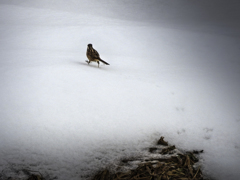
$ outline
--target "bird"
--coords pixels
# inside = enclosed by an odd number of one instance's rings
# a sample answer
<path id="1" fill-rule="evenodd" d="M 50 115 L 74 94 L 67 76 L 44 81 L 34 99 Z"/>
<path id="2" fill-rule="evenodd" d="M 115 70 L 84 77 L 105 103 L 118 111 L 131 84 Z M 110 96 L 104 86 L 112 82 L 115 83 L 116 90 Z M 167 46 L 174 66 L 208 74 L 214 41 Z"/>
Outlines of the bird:
<path id="1" fill-rule="evenodd" d="M 99 62 L 101 62 L 107 65 L 111 65 L 110 64 L 101 59 L 99 53 L 93 48 L 92 44 L 88 44 L 87 46 L 87 50 L 86 54 L 89 61 L 86 61 L 88 64 L 93 61 L 98 63 L 98 68 L 99 66 Z"/>

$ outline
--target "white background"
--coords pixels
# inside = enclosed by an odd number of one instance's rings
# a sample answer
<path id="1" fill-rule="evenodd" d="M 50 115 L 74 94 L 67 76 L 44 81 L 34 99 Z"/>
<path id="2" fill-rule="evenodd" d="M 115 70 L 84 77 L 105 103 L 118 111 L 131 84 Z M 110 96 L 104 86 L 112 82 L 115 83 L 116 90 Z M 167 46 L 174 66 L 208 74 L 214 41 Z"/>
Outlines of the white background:
<path id="1" fill-rule="evenodd" d="M 190 1 L 184 0 L 160 1 L 126 0 L 116 1 L 105 0 L 99 1 L 29 0 L 0 0 L 0 7 L 0 144 L 0 171 L 7 176 L 22 176 L 13 170 L 25 168 L 39 171 L 50 179 L 57 177 L 64 180 L 86 179 L 88 175 L 105 166 L 117 163 L 120 158 L 138 154 L 154 144 L 160 136 L 164 136 L 166 140 L 183 150 L 204 149 L 204 153 L 201 155 L 203 172 L 219 180 L 237 180 L 240 175 L 240 108 L 240 62 L 240 28 L 239 3 L 232 1 L 223 2 L 215 1 Z M 87 43 L 91 43 L 101 56 L 110 66 L 101 65 L 99 69 L 94 62 L 89 65 L 85 62 Z"/>

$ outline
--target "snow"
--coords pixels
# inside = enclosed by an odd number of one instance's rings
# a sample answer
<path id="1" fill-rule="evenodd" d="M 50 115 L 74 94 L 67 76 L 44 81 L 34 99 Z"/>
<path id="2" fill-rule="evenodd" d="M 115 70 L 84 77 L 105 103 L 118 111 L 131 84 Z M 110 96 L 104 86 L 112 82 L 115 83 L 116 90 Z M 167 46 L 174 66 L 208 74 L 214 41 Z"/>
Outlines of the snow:
<path id="1" fill-rule="evenodd" d="M 222 2 L 210 1 L 141 1 L 92 1 L 62 0 L 56 1 L 38 0 L 34 1 L 0 0 L 0 73 L 1 77 L 0 82 L 0 171 L 14 175 L 14 170 L 25 168 L 39 171 L 51 179 L 84 179 L 100 168 L 116 163 L 122 157 L 141 154 L 144 149 L 151 146 L 162 136 L 171 143 L 184 150 L 204 149 L 202 156 L 204 173 L 220 180 L 230 179 L 235 180 L 239 179 L 240 153 L 240 110 L 239 82 L 240 76 L 240 32 L 240 17 L 237 7 L 237 1 Z M 86 64 L 86 48 L 89 42 L 111 66 L 102 65 L 98 68 L 96 63 Z"/>

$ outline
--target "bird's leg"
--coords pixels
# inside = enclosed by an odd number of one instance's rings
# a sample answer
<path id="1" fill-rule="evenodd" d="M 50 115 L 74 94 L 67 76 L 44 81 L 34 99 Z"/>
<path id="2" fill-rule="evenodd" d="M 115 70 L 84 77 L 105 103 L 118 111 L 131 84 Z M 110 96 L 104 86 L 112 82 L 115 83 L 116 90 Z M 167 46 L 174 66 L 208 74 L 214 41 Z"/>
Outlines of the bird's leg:
<path id="1" fill-rule="evenodd" d="M 97 61 L 98 65 L 98 69 L 99 67 L 99 61 Z"/>

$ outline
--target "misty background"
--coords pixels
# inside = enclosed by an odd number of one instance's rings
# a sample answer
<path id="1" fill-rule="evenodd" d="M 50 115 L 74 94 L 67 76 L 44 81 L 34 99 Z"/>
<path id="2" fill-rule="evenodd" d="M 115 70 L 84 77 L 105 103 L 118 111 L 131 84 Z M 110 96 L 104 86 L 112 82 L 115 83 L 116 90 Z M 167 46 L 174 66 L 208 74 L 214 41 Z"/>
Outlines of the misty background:
<path id="1" fill-rule="evenodd" d="M 239 179 L 240 145 L 239 140 L 240 124 L 240 82 L 240 14 L 238 1 L 221 1 L 153 0 L 149 1 L 137 0 L 128 1 L 124 0 L 116 1 L 104 0 L 100 1 L 74 0 L 35 0 L 0 0 L 0 103 L 0 169 L 2 178 L 24 176 L 15 172 L 23 167 L 39 171 L 50 179 L 85 179 L 101 168 L 108 166 L 116 166 L 120 158 L 143 154 L 161 136 L 171 143 L 183 150 L 204 149 L 201 159 L 204 174 L 217 179 Z M 97 67 L 96 63 L 86 64 L 86 49 L 89 42 L 110 65 Z"/>

